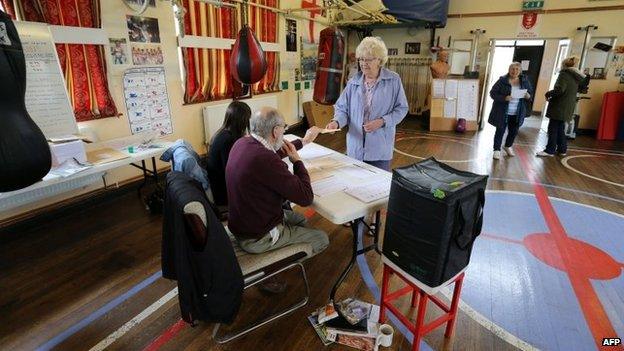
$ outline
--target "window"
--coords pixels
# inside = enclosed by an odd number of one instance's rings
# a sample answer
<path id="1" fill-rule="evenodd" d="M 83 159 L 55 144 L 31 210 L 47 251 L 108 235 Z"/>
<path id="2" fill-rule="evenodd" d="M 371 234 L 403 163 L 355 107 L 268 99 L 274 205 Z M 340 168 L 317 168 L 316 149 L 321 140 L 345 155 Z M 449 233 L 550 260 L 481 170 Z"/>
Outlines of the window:
<path id="1" fill-rule="evenodd" d="M 604 51 L 598 47 L 605 47 L 600 44 L 605 44 L 612 47 L 615 45 L 615 37 L 594 37 L 590 39 L 588 51 L 583 66 L 586 73 L 591 75 L 592 79 L 605 79 L 607 75 L 607 69 L 610 50 Z"/>
<path id="2" fill-rule="evenodd" d="M 117 116 L 118 113 L 109 91 L 106 75 L 106 70 L 104 56 L 104 49 L 102 45 L 58 43 L 57 39 L 57 51 L 66 82 L 67 88 L 77 121 L 85 121 L 99 118 Z M 91 31 L 95 28 L 100 28 L 100 5 L 98 0 L 47 1 L 27 0 L 16 0 L 19 4 L 17 13 L 13 7 L 13 0 L 0 0 L 0 4 L 15 18 L 30 21 L 43 22 L 51 25 L 81 27 L 87 28 Z"/>
<path id="3" fill-rule="evenodd" d="M 242 25 L 240 9 L 244 5 L 239 5 L 235 8 L 224 6 L 218 8 L 212 5 L 191 0 L 183 0 L 182 4 L 187 12 L 184 18 L 184 22 L 180 25 L 185 35 L 179 38 L 182 56 L 183 76 L 185 87 L 185 103 L 194 103 L 219 100 L 244 95 L 242 86 L 232 78 L 229 64 L 230 52 L 238 31 Z M 268 66 L 267 72 L 262 80 L 251 87 L 254 94 L 278 91 L 279 76 L 279 47 L 277 43 L 277 14 L 269 10 L 249 5 L 247 11 L 250 25 L 263 47 Z M 279 0 L 250 0 L 251 3 L 259 3 L 271 7 L 279 7 Z"/>
<path id="4" fill-rule="evenodd" d="M 470 61 L 472 45 L 472 40 L 453 40 L 450 74 L 464 74 L 465 67 L 470 65 Z"/>

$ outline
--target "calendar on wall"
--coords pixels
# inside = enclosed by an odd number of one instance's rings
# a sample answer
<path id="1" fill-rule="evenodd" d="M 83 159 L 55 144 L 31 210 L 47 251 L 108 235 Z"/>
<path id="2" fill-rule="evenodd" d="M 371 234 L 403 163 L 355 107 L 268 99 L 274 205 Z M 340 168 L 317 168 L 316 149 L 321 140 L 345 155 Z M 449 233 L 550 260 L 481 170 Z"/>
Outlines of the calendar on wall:
<path id="1" fill-rule="evenodd" d="M 137 134 L 147 132 L 155 132 L 162 136 L 173 133 L 173 126 L 171 116 L 169 100 L 166 85 L 165 71 L 163 67 L 146 67 L 144 68 L 132 68 L 125 71 L 123 78 L 123 84 L 124 94 L 130 127 L 132 134 Z"/>

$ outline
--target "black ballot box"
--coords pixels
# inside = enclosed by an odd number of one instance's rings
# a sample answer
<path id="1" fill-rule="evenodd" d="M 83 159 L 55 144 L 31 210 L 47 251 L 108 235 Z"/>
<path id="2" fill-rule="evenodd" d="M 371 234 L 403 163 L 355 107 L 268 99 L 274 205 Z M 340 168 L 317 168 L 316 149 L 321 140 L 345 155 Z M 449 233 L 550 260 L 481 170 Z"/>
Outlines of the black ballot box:
<path id="1" fill-rule="evenodd" d="M 430 287 L 436 287 L 453 277 L 468 265 L 474 241 L 481 231 L 483 219 L 483 208 L 485 200 L 485 190 L 488 176 L 457 170 L 432 158 L 417 163 L 393 170 L 383 246 L 383 255 L 411 276 Z"/>

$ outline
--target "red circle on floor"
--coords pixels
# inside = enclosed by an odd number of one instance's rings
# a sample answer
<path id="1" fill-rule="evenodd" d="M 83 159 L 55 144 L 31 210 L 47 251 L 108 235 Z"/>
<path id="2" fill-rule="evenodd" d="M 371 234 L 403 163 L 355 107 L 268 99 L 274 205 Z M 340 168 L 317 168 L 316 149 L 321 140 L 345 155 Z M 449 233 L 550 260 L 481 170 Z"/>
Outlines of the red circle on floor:
<path id="1" fill-rule="evenodd" d="M 588 278 L 593 279 L 607 280 L 617 278 L 621 273 L 621 269 L 620 264 L 604 251 L 588 243 L 567 237 L 563 241 L 564 248 L 563 252 L 569 256 L 571 264 L 570 268 Z M 552 267 L 565 272 L 566 268 L 559 253 L 553 235 L 546 233 L 535 233 L 527 236 L 522 240 L 528 251 L 541 261 Z"/>

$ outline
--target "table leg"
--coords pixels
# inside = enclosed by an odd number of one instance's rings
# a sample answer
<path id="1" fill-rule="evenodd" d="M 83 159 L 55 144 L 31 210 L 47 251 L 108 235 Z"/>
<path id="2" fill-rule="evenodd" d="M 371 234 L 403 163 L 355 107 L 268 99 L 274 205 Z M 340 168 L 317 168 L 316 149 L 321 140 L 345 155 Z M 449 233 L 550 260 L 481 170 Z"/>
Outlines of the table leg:
<path id="1" fill-rule="evenodd" d="M 337 290 L 344 280 L 355 263 L 358 253 L 358 232 L 361 227 L 363 227 L 363 218 L 358 218 L 351 222 L 352 236 L 352 254 L 351 259 L 349 263 L 337 280 L 334 285 L 331 291 L 330 296 L 330 303 L 334 302 L 335 295 Z"/>

